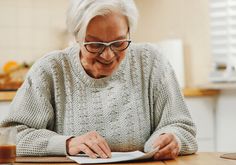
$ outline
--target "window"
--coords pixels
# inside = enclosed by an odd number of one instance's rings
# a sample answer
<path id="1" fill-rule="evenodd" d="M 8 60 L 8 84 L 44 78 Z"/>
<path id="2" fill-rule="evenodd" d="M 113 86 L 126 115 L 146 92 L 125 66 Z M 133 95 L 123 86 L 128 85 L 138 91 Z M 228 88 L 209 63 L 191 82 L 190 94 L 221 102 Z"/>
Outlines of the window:
<path id="1" fill-rule="evenodd" d="M 235 69 L 236 63 L 236 0 L 210 0 L 210 4 L 209 8 L 210 14 L 211 36 L 211 50 L 213 57 L 213 70 L 210 75 L 210 81 L 215 82 L 229 82 L 236 81 L 236 73 Z"/>

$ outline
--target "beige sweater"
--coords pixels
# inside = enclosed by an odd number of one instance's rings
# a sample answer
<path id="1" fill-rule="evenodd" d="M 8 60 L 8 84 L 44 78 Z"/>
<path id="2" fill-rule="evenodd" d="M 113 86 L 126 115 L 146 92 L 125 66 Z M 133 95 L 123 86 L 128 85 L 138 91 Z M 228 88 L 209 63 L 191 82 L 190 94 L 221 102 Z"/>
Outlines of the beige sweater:
<path id="1" fill-rule="evenodd" d="M 181 149 L 180 154 L 190 154 L 196 152 L 197 148 L 196 139 L 196 130 L 180 91 L 175 75 L 171 67 L 165 58 L 155 49 L 151 45 L 145 44 L 132 44 L 127 51 L 125 58 L 112 76 L 100 79 L 94 79 L 88 76 L 81 65 L 78 54 L 79 50 L 79 46 L 73 46 L 61 51 L 55 51 L 45 56 L 36 62 L 29 72 L 25 81 L 12 102 L 9 116 L 0 124 L 0 126 L 17 126 L 18 130 L 17 139 L 17 155 L 66 155 L 65 141 L 68 137 L 81 135 L 89 131 L 95 130 L 106 139 L 112 151 L 121 151 L 142 150 L 149 151 L 152 149 L 151 145 L 154 139 L 161 134 L 169 132 L 175 134 L 180 143 Z"/>

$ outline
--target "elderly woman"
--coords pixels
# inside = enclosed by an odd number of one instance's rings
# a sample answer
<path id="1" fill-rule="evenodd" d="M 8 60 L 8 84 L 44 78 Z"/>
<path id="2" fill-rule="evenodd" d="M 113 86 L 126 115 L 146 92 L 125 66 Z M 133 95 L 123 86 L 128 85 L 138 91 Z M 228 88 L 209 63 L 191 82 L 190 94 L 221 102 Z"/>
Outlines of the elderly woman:
<path id="1" fill-rule="evenodd" d="M 196 153 L 197 147 L 195 136 L 196 132 L 195 127 L 182 96 L 173 70 L 165 58 L 160 54 L 158 50 L 147 44 L 132 44 L 130 36 L 137 22 L 137 10 L 133 0 L 73 0 L 69 9 L 67 18 L 68 28 L 75 38 L 76 43 L 64 50 L 52 52 L 38 60 L 30 70 L 25 81 L 12 102 L 9 116 L 2 122 L 0 126 L 16 126 L 18 130 L 17 141 L 17 155 L 33 155 L 37 156 L 48 155 L 73 155 L 83 152 L 95 159 L 97 155 L 103 158 L 111 158 L 111 151 L 128 151 L 139 150 L 147 152 L 159 147 L 159 151 L 154 155 L 154 159 L 172 159 L 179 155 Z"/>

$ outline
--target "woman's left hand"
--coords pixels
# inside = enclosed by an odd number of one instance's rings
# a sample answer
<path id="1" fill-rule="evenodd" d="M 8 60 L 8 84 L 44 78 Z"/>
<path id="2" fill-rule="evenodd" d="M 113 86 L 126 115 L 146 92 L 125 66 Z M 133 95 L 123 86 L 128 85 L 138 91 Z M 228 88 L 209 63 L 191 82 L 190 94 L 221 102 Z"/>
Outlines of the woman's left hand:
<path id="1" fill-rule="evenodd" d="M 154 142 L 153 144 L 153 148 L 160 147 L 158 152 L 155 154 L 153 158 L 156 160 L 163 160 L 170 159 L 174 159 L 178 156 L 179 148 L 178 142 L 174 135 L 171 133 L 167 133 L 160 135 Z"/>

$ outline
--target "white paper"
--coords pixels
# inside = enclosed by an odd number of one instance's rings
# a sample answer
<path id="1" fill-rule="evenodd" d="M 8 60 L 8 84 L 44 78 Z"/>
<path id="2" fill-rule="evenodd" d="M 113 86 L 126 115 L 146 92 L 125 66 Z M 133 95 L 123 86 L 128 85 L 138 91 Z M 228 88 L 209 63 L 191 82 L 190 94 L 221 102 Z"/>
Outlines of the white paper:
<path id="1" fill-rule="evenodd" d="M 125 161 L 136 160 L 147 159 L 152 158 L 155 153 L 159 151 L 159 147 L 158 147 L 152 151 L 148 153 L 144 153 L 140 151 L 126 152 L 112 152 L 112 157 L 110 158 L 105 159 L 101 158 L 94 159 L 84 155 L 68 156 L 68 158 L 69 158 L 80 164 L 86 164 L 103 163 L 121 162 Z"/>

